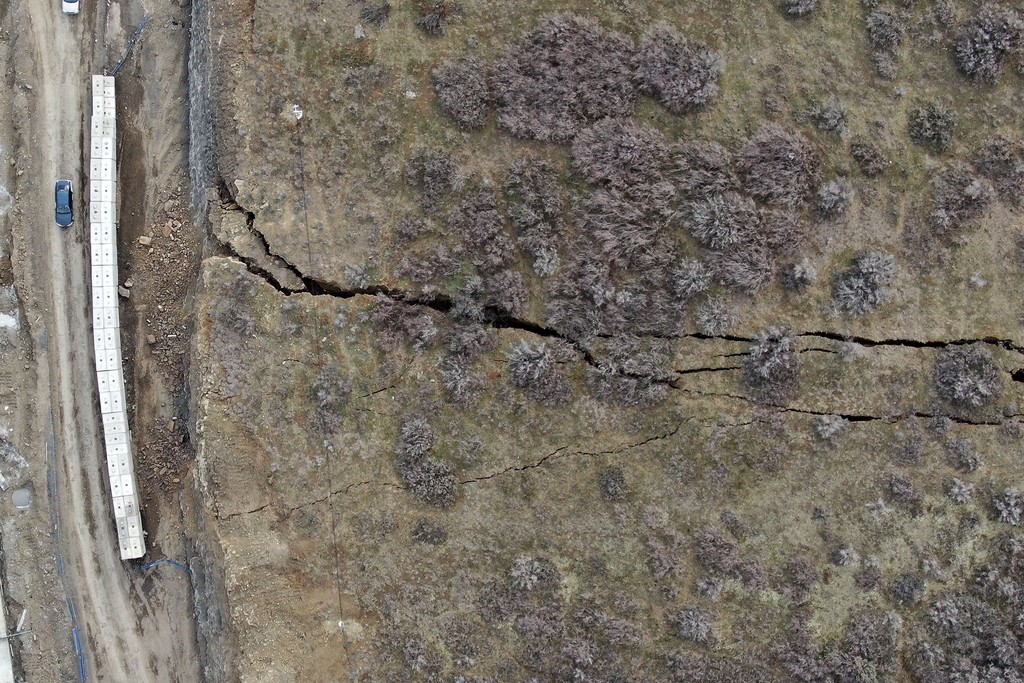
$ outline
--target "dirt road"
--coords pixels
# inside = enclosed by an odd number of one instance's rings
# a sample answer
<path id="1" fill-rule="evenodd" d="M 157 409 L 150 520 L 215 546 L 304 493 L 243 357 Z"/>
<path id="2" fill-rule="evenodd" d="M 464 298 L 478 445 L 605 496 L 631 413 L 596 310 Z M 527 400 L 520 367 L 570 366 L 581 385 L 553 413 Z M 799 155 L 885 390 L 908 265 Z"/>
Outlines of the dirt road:
<path id="1" fill-rule="evenodd" d="M 16 281 L 32 344 L 31 394 L 18 397 L 31 407 L 38 452 L 55 451 L 57 505 L 60 520 L 56 552 L 63 560 L 62 585 L 72 598 L 88 680 L 127 681 L 198 681 L 193 631 L 180 586 L 168 595 L 160 581 L 145 581 L 137 565 L 119 561 L 106 480 L 98 412 L 89 315 L 88 260 L 84 156 L 88 141 L 89 74 L 103 71 L 96 61 L 95 35 L 102 43 L 107 19 L 103 3 L 83 4 L 83 14 L 73 19 L 60 14 L 59 4 L 34 0 L 14 0 L 5 19 L 18 34 L 18 48 L 10 54 L 17 78 L 28 92 L 26 117 L 18 132 L 20 163 L 15 203 L 20 207 L 12 224 Z M 76 226 L 65 232 L 53 225 L 53 181 L 60 176 L 74 179 L 76 190 Z M 27 680 L 63 680 L 66 675 L 40 662 L 38 670 L 24 657 Z M 62 671 L 79 669 L 78 657 L 70 650 L 75 662 L 59 662 Z M 34 596 L 41 601 L 63 601 L 65 596 Z M 52 561 L 42 556 L 40 564 Z"/>

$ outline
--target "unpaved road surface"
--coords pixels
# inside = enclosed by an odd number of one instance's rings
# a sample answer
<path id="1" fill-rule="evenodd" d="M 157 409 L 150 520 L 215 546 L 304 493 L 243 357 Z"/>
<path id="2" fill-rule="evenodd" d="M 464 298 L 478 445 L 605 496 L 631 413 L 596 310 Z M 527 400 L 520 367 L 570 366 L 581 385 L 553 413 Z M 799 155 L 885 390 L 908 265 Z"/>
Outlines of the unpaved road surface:
<path id="1" fill-rule="evenodd" d="M 161 578 L 144 577 L 137 564 L 120 562 L 110 508 L 97 405 L 89 312 L 89 275 L 84 152 L 88 143 L 89 75 L 103 70 L 104 50 L 96 48 L 95 35 L 102 36 L 107 19 L 104 3 L 83 4 L 83 14 L 73 19 L 60 14 L 58 4 L 36 0 L 14 0 L 3 17 L 7 33 L 17 35 L 17 45 L 10 55 L 17 83 L 25 93 L 23 121 L 13 134 L 18 171 L 12 224 L 14 275 L 28 330 L 24 342 L 31 345 L 19 405 L 32 432 L 22 434 L 37 481 L 50 451 L 54 451 L 59 529 L 50 550 L 54 555 L 37 557 L 37 567 L 23 567 L 17 571 L 49 571 L 59 555 L 64 569 L 58 588 L 72 598 L 89 680 L 120 681 L 198 681 L 189 605 L 178 576 L 165 579 L 179 582 L 169 594 Z M 28 681 L 67 680 L 68 673 L 79 670 L 79 658 L 69 646 L 59 661 L 26 655 L 21 658 Z M 65 232 L 53 225 L 53 181 L 60 176 L 73 179 L 76 190 L 76 226 Z M 67 618 L 53 624 L 29 623 L 30 628 L 49 629 L 53 643 L 71 643 Z M 30 593 L 41 605 L 33 611 L 40 623 L 48 605 L 65 602 L 65 595 L 53 595 L 53 581 L 48 594 Z"/>

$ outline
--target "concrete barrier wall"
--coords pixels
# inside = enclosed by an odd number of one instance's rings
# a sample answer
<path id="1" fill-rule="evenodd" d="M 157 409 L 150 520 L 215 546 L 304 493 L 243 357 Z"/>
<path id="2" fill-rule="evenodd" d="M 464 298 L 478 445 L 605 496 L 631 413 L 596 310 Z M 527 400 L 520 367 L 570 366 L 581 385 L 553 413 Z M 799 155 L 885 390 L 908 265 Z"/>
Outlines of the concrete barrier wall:
<path id="1" fill-rule="evenodd" d="M 89 227 L 91 251 L 91 290 L 94 351 L 108 475 L 121 559 L 142 558 L 145 548 L 127 416 L 119 328 L 116 220 L 116 134 L 114 77 L 92 76 L 93 105 L 91 131 L 89 173 Z"/>

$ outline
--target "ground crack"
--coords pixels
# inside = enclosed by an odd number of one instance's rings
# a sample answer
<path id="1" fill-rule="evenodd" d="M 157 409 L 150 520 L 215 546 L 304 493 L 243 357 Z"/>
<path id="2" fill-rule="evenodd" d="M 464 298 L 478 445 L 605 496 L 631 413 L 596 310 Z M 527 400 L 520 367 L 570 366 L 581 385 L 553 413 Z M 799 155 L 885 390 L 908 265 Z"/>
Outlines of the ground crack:
<path id="1" fill-rule="evenodd" d="M 683 388 L 678 391 L 703 397 L 729 398 L 750 403 L 765 409 L 772 410 L 781 413 L 793 413 L 816 416 L 838 416 L 850 422 L 863 422 L 882 421 L 892 423 L 909 418 L 931 419 L 936 418 L 946 418 L 955 423 L 976 426 L 1001 426 L 1006 420 L 991 420 L 973 419 L 965 417 L 940 413 L 934 413 L 919 411 L 904 413 L 884 415 L 847 413 L 831 411 L 819 411 L 803 408 L 795 408 L 779 404 L 761 402 L 747 396 L 722 392 L 712 392 Z M 1019 417 L 1023 414 L 1006 415 L 1006 419 Z"/>
<path id="2" fill-rule="evenodd" d="M 466 485 L 490 480 L 507 474 L 522 472 L 540 467 L 551 461 L 571 457 L 592 457 L 606 455 L 613 455 L 644 446 L 653 442 L 669 438 L 677 434 L 683 423 L 694 418 L 686 418 L 668 432 L 652 436 L 638 442 L 627 444 L 623 444 L 612 449 L 600 451 L 587 451 L 583 450 L 569 451 L 569 446 L 563 446 L 549 453 L 538 460 L 528 464 L 512 466 L 491 474 L 460 481 L 459 485 Z"/>

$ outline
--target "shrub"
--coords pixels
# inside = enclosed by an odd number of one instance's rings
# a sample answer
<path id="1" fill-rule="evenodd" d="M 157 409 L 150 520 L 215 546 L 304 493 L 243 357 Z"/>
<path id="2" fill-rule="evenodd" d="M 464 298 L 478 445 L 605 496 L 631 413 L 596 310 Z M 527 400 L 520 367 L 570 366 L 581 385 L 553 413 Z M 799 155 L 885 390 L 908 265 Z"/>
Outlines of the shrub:
<path id="1" fill-rule="evenodd" d="M 527 157 L 514 162 L 510 168 L 502 187 L 507 209 L 520 248 L 533 256 L 535 273 L 541 277 L 551 275 L 558 266 L 559 235 L 562 231 L 562 213 L 564 209 L 564 201 L 558 174 L 553 165 L 547 160 Z"/>
<path id="2" fill-rule="evenodd" d="M 411 532 L 411 537 L 414 542 L 437 546 L 442 545 L 448 540 L 448 531 L 440 524 L 424 518 L 419 521 Z"/>
<path id="3" fill-rule="evenodd" d="M 696 606 L 690 606 L 678 610 L 670 617 L 670 621 L 675 631 L 676 635 L 683 639 L 699 644 L 708 644 L 714 641 L 714 615 L 707 610 Z"/>
<path id="4" fill-rule="evenodd" d="M 629 335 L 619 335 L 606 340 L 602 349 L 604 353 L 587 368 L 587 384 L 593 395 L 601 402 L 632 406 L 651 407 L 660 403 L 665 399 L 671 377 L 672 344 L 670 340 L 654 338 L 646 339 Z"/>
<path id="5" fill-rule="evenodd" d="M 795 338 L 789 328 L 772 326 L 758 333 L 750 347 L 749 354 L 742 365 L 742 380 L 745 388 L 756 400 L 767 403 L 782 404 L 787 402 L 795 395 L 799 380 L 799 372 Z"/>
<path id="6" fill-rule="evenodd" d="M 839 272 L 833 282 L 833 300 L 840 310 L 853 315 L 863 315 L 888 302 L 891 296 L 889 288 L 897 274 L 895 260 L 890 254 L 874 251 L 868 251 L 857 256 L 850 267 Z"/>
<path id="7" fill-rule="evenodd" d="M 311 426 L 314 433 L 321 435 L 330 435 L 335 433 L 340 429 L 342 421 L 342 411 L 347 404 L 351 391 L 351 379 L 341 377 L 340 368 L 336 364 L 332 363 L 323 368 L 318 374 L 310 392 L 314 405 L 313 415 L 311 419 Z"/>
<path id="8" fill-rule="evenodd" d="M 377 344 L 386 351 L 395 351 L 403 341 L 410 343 L 414 351 L 420 352 L 434 344 L 437 340 L 439 334 L 433 319 L 429 313 L 423 312 L 416 307 L 392 299 L 386 296 L 381 295 L 377 297 L 378 302 L 370 313 L 372 325 L 376 334 Z"/>
<path id="9" fill-rule="evenodd" d="M 905 33 L 905 27 L 902 21 L 894 13 L 884 10 L 876 10 L 867 17 L 866 24 L 870 43 L 873 48 L 883 50 L 892 50 L 904 41 Z"/>
<path id="10" fill-rule="evenodd" d="M 834 442 L 846 429 L 849 423 L 846 419 L 838 415 L 825 415 L 817 417 L 813 424 L 813 428 L 817 437 L 822 440 Z"/>
<path id="11" fill-rule="evenodd" d="M 510 381 L 516 386 L 524 390 L 529 398 L 544 405 L 552 407 L 565 404 L 570 398 L 571 390 L 565 375 L 559 370 L 554 355 L 546 343 L 535 344 L 521 340 L 509 353 L 506 359 L 507 371 Z"/>
<path id="12" fill-rule="evenodd" d="M 496 336 L 493 330 L 482 325 L 464 324 L 465 325 L 455 324 L 450 327 L 444 341 L 446 351 L 450 353 L 473 359 L 483 353 L 493 350 L 495 344 Z"/>
<path id="13" fill-rule="evenodd" d="M 746 242 L 727 250 L 713 253 L 709 259 L 709 263 L 714 271 L 717 281 L 728 288 L 751 294 L 759 292 L 771 282 L 774 266 L 772 256 L 765 245 L 759 242 Z"/>
<path id="14" fill-rule="evenodd" d="M 785 129 L 777 124 L 771 123 L 763 126 L 740 150 L 737 156 L 737 167 L 747 190 L 753 195 L 768 202 L 792 206 L 803 203 L 820 177 L 821 158 L 813 143 L 802 133 Z"/>
<path id="15" fill-rule="evenodd" d="M 438 278 L 449 278 L 455 275 L 460 267 L 458 257 L 461 247 L 455 252 L 450 250 L 443 244 L 438 244 L 433 247 L 422 251 L 411 251 L 405 254 L 396 265 L 394 272 L 396 277 L 408 278 L 414 282 L 421 284 L 429 283 Z"/>
<path id="16" fill-rule="evenodd" d="M 868 608 L 855 613 L 849 620 L 844 630 L 842 645 L 842 651 L 855 659 L 849 677 L 839 675 L 830 680 L 843 681 L 874 680 L 894 680 L 896 671 L 891 670 L 899 657 L 899 637 L 902 626 L 902 619 L 895 613 Z M 865 670 L 872 671 L 875 675 L 864 678 L 857 672 Z"/>
<path id="17" fill-rule="evenodd" d="M 940 103 L 932 103 L 916 109 L 911 112 L 909 122 L 909 133 L 911 140 L 917 144 L 931 149 L 940 153 L 945 151 L 949 145 L 957 118 L 955 112 Z"/>
<path id="18" fill-rule="evenodd" d="M 865 140 L 854 140 L 850 146 L 850 151 L 851 155 L 864 174 L 870 177 L 876 176 L 884 172 L 888 162 L 873 144 Z"/>
<path id="19" fill-rule="evenodd" d="M 975 408 L 995 402 L 1001 393 L 1002 383 L 999 369 L 992 359 L 991 352 L 983 343 L 978 343 L 962 346 L 947 346 L 938 352 L 934 368 L 933 378 L 940 396 L 954 404 L 965 407 Z"/>
<path id="20" fill-rule="evenodd" d="M 844 213 L 852 201 L 854 193 L 851 183 L 844 178 L 837 178 L 824 183 L 819 189 L 817 195 L 817 209 L 822 216 L 828 218 L 834 218 Z"/>
<path id="21" fill-rule="evenodd" d="M 649 28 L 642 37 L 637 56 L 637 75 L 644 88 L 673 114 L 684 115 L 706 105 L 718 92 L 718 80 L 722 70 L 722 58 L 720 54 L 709 49 L 705 44 L 687 39 L 673 28 L 663 24 Z"/>
<path id="22" fill-rule="evenodd" d="M 369 25 L 374 25 L 378 27 L 383 27 L 389 17 L 392 8 L 390 3 L 380 3 L 367 5 L 363 7 L 360 13 L 361 21 Z"/>
<path id="23" fill-rule="evenodd" d="M 999 522 L 1016 526 L 1020 525 L 1024 519 L 1024 501 L 1019 490 L 1015 488 L 1006 488 L 1000 495 L 996 496 L 993 502 L 997 518 Z"/>
<path id="24" fill-rule="evenodd" d="M 528 294 L 524 278 L 519 271 L 512 269 L 507 269 L 488 277 L 485 283 L 486 299 L 488 307 L 499 316 L 516 316 L 525 310 Z"/>
<path id="25" fill-rule="evenodd" d="M 420 149 L 412 153 L 407 163 L 405 177 L 408 184 L 419 189 L 421 208 L 429 214 L 438 209 L 442 200 L 458 183 L 460 174 L 459 166 L 453 157 L 445 151 Z"/>
<path id="26" fill-rule="evenodd" d="M 708 297 L 696 312 L 696 324 L 698 331 L 702 334 L 713 337 L 723 335 L 731 328 L 735 321 L 735 314 L 724 298 L 720 297 Z"/>
<path id="27" fill-rule="evenodd" d="M 967 473 L 971 473 L 980 469 L 983 463 L 981 456 L 977 451 L 972 440 L 965 438 L 952 438 L 944 444 L 944 448 L 948 457 L 949 464 L 960 472 Z"/>
<path id="28" fill-rule="evenodd" d="M 698 580 L 696 588 L 698 595 L 712 601 L 717 601 L 720 597 L 724 586 L 724 582 L 721 578 L 715 577 L 704 577 Z"/>
<path id="29" fill-rule="evenodd" d="M 678 191 L 688 197 L 705 197 L 721 194 L 735 189 L 738 184 L 732 170 L 733 158 L 732 154 L 717 142 L 699 141 L 684 141 L 676 144 L 672 150 L 672 167 Z"/>
<path id="30" fill-rule="evenodd" d="M 978 83 L 992 83 L 998 78 L 1008 58 L 1024 50 L 1024 19 L 1018 11 L 995 5 L 986 5 L 979 10 L 977 14 L 962 25 L 955 39 L 955 50 L 957 66 L 964 75 Z"/>
<path id="31" fill-rule="evenodd" d="M 916 516 L 920 513 L 923 500 L 923 496 L 916 488 L 908 478 L 898 473 L 890 473 L 887 485 L 887 491 L 892 501 L 908 508 L 912 515 Z"/>
<path id="32" fill-rule="evenodd" d="M 902 605 L 908 605 L 913 604 L 919 601 L 923 595 L 924 589 L 924 584 L 922 579 L 914 573 L 904 573 L 898 577 L 893 583 L 891 589 L 891 595 L 896 603 Z"/>
<path id="33" fill-rule="evenodd" d="M 953 233 L 966 228 L 973 219 L 980 217 L 993 198 L 993 190 L 987 181 L 974 175 L 969 168 L 961 164 L 954 164 L 934 177 L 932 183 L 932 201 L 930 217 L 931 225 L 939 235 Z"/>
<path id="34" fill-rule="evenodd" d="M 619 187 L 658 181 L 661 177 L 668 154 L 668 145 L 662 133 L 652 127 L 629 120 L 606 119 L 584 129 L 576 137 L 572 145 L 572 161 L 575 168 L 588 182 Z"/>
<path id="35" fill-rule="evenodd" d="M 806 291 L 817 279 L 817 270 L 808 258 L 805 258 L 800 261 L 782 269 L 780 274 L 783 287 L 794 292 L 800 293 Z"/>
<path id="36" fill-rule="evenodd" d="M 469 192 L 463 201 L 448 215 L 448 223 L 454 233 L 463 240 L 472 264 L 485 271 L 499 270 L 510 264 L 516 257 L 516 250 L 511 238 L 504 229 L 504 222 L 498 208 L 493 189 L 487 185 L 482 184 Z"/>
<path id="37" fill-rule="evenodd" d="M 753 201 L 735 192 L 728 192 L 693 201 L 689 208 L 689 229 L 694 238 L 707 247 L 719 249 L 748 241 L 757 227 L 758 218 L 756 208 Z"/>
<path id="38" fill-rule="evenodd" d="M 456 483 L 452 466 L 446 462 L 427 456 L 437 442 L 434 433 L 423 418 L 416 418 L 406 422 L 403 426 L 396 448 L 396 466 L 411 493 L 424 503 L 441 507 L 450 507 L 455 501 Z"/>
<path id="39" fill-rule="evenodd" d="M 1024 152 L 1019 144 L 1015 144 L 1002 137 L 996 137 L 986 141 L 976 155 L 975 165 L 978 171 L 992 182 L 1003 197 L 1019 205 L 1024 204 Z"/>
<path id="40" fill-rule="evenodd" d="M 517 591 L 534 592 L 551 592 L 557 590 L 562 580 L 560 573 L 551 561 L 543 557 L 521 556 L 514 561 L 509 570 L 508 575 L 510 586 Z"/>
<path id="41" fill-rule="evenodd" d="M 637 94 L 631 67 L 634 50 L 632 41 L 622 34 L 605 32 L 595 20 L 567 13 L 557 13 L 544 16 L 533 31 L 505 50 L 493 66 L 493 90 L 498 109 L 498 124 L 514 136 L 554 142 L 568 142 L 585 124 L 602 119 L 629 116 L 634 110 Z"/>
<path id="42" fill-rule="evenodd" d="M 698 563 L 714 577 L 724 577 L 735 578 L 739 577 L 740 553 L 738 544 L 722 530 L 715 526 L 708 526 L 695 534 L 696 556 Z"/>
<path id="43" fill-rule="evenodd" d="M 674 196 L 672 184 L 667 181 L 650 184 L 638 184 L 623 188 L 601 188 L 591 193 L 583 202 L 581 218 L 586 231 L 595 238 L 609 264 L 625 268 L 640 266 L 642 270 L 651 271 L 651 266 L 665 254 L 665 242 L 656 240 L 662 230 L 667 227 L 674 216 L 673 203 Z"/>
<path id="44" fill-rule="evenodd" d="M 957 505 L 963 505 L 967 504 L 971 501 L 975 487 L 974 483 L 966 482 L 954 477 L 947 488 L 947 495 L 951 502 Z"/>
<path id="45" fill-rule="evenodd" d="M 806 603 L 814 586 L 821 581 L 821 575 L 807 557 L 797 556 L 787 563 L 784 571 L 790 587 L 785 592 L 795 604 L 802 604 Z"/>
<path id="46" fill-rule="evenodd" d="M 672 274 L 671 285 L 673 290 L 679 301 L 685 304 L 698 295 L 708 290 L 711 283 L 712 274 L 709 268 L 701 261 L 688 259 L 680 262 Z"/>
<path id="47" fill-rule="evenodd" d="M 608 264 L 592 241 L 583 239 L 575 241 L 569 260 L 547 287 L 546 319 L 549 326 L 557 330 L 564 336 L 577 342 L 586 343 L 596 334 L 602 321 L 602 310 L 607 306 L 614 295 Z"/>
<path id="48" fill-rule="evenodd" d="M 756 237 L 755 241 L 761 242 L 772 255 L 791 255 L 801 250 L 807 240 L 808 234 L 807 224 L 803 219 L 802 214 L 790 209 L 764 208 L 759 211 L 758 221 L 755 227 Z"/>
<path id="49" fill-rule="evenodd" d="M 845 106 L 835 96 L 830 96 L 812 110 L 811 115 L 815 123 L 820 130 L 831 133 L 841 134 L 847 130 L 847 114 Z"/>
<path id="50" fill-rule="evenodd" d="M 440 35 L 444 33 L 446 21 L 463 13 L 463 8 L 458 4 L 449 0 L 417 0 L 420 14 L 415 23 L 429 35 Z"/>
<path id="51" fill-rule="evenodd" d="M 784 13 L 789 17 L 797 18 L 806 16 L 815 11 L 820 4 L 820 0 L 783 0 L 781 6 Z"/>
<path id="52" fill-rule="evenodd" d="M 486 125 L 490 98 L 484 63 L 479 57 L 469 56 L 456 61 L 446 60 L 433 71 L 432 77 L 433 85 L 439 106 L 443 112 L 452 118 L 461 126 L 468 129 L 477 129 Z"/>
<path id="53" fill-rule="evenodd" d="M 418 462 L 432 450 L 436 442 L 436 436 L 433 430 L 423 418 L 414 418 L 406 421 L 403 425 L 396 448 L 396 454 L 400 468 Z"/>
<path id="54" fill-rule="evenodd" d="M 621 468 L 613 466 L 603 469 L 600 475 L 600 487 L 602 498 L 607 501 L 620 501 L 624 499 L 626 490 L 626 481 L 625 476 Z"/>

